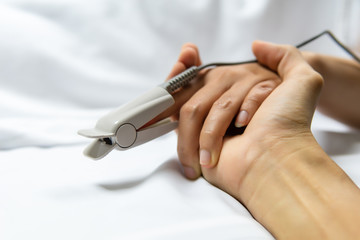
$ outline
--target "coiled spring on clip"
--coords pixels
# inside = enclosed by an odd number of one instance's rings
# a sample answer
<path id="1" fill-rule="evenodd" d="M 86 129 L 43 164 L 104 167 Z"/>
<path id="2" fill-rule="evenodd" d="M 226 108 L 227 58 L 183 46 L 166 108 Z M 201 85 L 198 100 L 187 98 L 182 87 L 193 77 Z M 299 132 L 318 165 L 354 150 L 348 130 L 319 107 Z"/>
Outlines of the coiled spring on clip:
<path id="1" fill-rule="evenodd" d="M 161 86 L 165 89 L 171 94 L 173 93 L 180 88 L 186 85 L 194 78 L 195 78 L 199 70 L 199 68 L 195 66 L 192 67 L 188 69 L 176 76 L 172 78 L 168 81 L 162 84 Z"/>

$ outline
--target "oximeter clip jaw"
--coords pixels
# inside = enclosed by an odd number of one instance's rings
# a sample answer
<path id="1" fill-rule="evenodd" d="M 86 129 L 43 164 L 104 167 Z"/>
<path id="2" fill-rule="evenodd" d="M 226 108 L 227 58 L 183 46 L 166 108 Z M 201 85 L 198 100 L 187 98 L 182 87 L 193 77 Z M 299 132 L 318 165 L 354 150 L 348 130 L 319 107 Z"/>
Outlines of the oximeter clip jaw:
<path id="1" fill-rule="evenodd" d="M 121 150 L 126 150 L 142 144 L 161 136 L 177 128 L 179 122 L 173 121 L 167 118 L 148 126 L 145 125 L 176 102 L 171 94 L 187 84 L 197 75 L 199 68 L 195 66 L 190 68 L 166 82 L 154 88 L 132 101 L 105 115 L 98 120 L 94 128 L 79 130 L 77 134 L 90 138 L 96 139 L 84 149 L 84 155 L 94 159 L 100 159 L 114 149 Z"/>
<path id="2" fill-rule="evenodd" d="M 175 103 L 175 102 L 171 94 L 166 90 L 160 86 L 153 89 L 131 102 L 107 114 L 98 120 L 95 127 L 91 129 L 78 130 L 78 133 L 83 136 L 96 139 L 84 149 L 84 155 L 94 159 L 100 159 L 114 149 L 121 150 L 126 150 L 147 142 L 171 131 L 177 127 L 177 122 L 173 122 L 169 119 L 165 119 L 149 126 L 141 128 L 147 123 Z"/>

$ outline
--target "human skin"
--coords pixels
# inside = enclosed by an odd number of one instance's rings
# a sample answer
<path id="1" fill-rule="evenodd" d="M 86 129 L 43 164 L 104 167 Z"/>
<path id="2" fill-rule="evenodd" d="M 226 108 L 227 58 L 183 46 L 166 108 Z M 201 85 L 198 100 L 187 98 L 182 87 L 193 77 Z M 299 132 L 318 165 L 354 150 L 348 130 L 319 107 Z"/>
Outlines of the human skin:
<path id="1" fill-rule="evenodd" d="M 358 104 L 360 101 L 360 63 L 353 60 L 328 56 L 309 52 L 305 52 L 303 55 L 309 64 L 318 72 L 322 75 L 325 80 L 325 84 L 320 96 L 318 108 L 321 112 L 350 126 L 360 129 L 360 109 Z"/>
<path id="2" fill-rule="evenodd" d="M 201 171 L 205 179 L 227 192 L 244 204 L 254 217 L 262 224 L 278 239 L 354 239 L 360 234 L 357 225 L 360 219 L 360 209 L 358 203 L 360 199 L 359 189 L 351 180 L 330 158 L 317 143 L 310 130 L 311 121 L 323 83 L 323 78 L 306 63 L 305 59 L 313 65 L 319 72 L 326 71 L 326 66 L 334 67 L 334 62 L 329 65 L 320 64 L 321 56 L 315 56 L 311 54 L 303 54 L 305 58 L 293 47 L 275 45 L 256 41 L 253 46 L 253 50 L 260 64 L 278 74 L 281 80 L 275 89 L 273 88 L 256 110 L 243 134 L 225 137 L 218 160 L 214 166 L 202 166 Z M 351 76 L 356 76 L 358 69 L 356 64 L 339 59 L 331 59 L 343 63 L 342 67 L 351 66 L 347 73 Z M 339 82 L 334 82 L 325 85 L 325 93 L 327 87 L 332 86 L 329 91 Z M 179 129 L 179 138 L 184 138 L 183 131 L 187 129 Z M 355 110 L 352 105 L 346 108 L 348 113 Z M 358 94 L 350 94 L 349 100 L 354 100 Z M 324 75 L 331 81 L 336 81 L 336 78 L 330 79 L 332 74 Z M 320 104 L 326 96 L 328 93 L 320 96 Z M 179 121 L 185 121 L 181 117 L 181 110 Z M 186 177 L 193 178 L 192 174 Z M 337 88 L 342 91 L 346 89 Z"/>
<path id="3" fill-rule="evenodd" d="M 235 122 L 239 126 L 246 125 L 264 100 L 282 80 L 275 76 L 263 67 L 257 64 L 247 64 L 236 66 L 215 68 L 203 75 L 189 87 L 174 96 L 176 100 L 175 106 L 159 116 L 155 121 L 180 111 L 181 120 L 178 132 L 178 148 L 179 158 L 184 167 L 184 174 L 191 179 L 195 179 L 201 175 L 200 162 L 203 167 L 212 167 L 216 165 L 222 145 L 224 135 L 234 116 L 238 115 Z M 356 103 L 360 100 L 360 64 L 354 61 L 307 52 L 303 52 L 304 59 L 325 78 L 325 82 L 318 105 L 318 109 L 327 115 L 354 127 L 360 128 L 360 111 Z M 184 45 L 177 62 L 170 73 L 169 78 L 194 65 L 200 65 L 201 61 L 197 47 L 193 44 L 189 43 Z M 229 84 L 234 85 L 232 93 L 228 94 Z M 207 163 L 204 158 L 211 159 Z M 244 115 L 238 113 L 248 113 Z M 179 114 L 175 118 L 179 119 Z"/>
<path id="4" fill-rule="evenodd" d="M 249 123 L 244 134 L 226 138 L 224 142 L 219 160 L 216 166 L 212 168 L 202 168 L 203 175 L 208 181 L 229 193 L 245 205 L 252 215 L 272 233 L 277 239 L 356 239 L 360 234 L 358 224 L 360 217 L 360 190 L 351 180 L 330 158 L 317 143 L 310 130 L 311 121 L 323 83 L 322 77 L 309 66 L 299 52 L 293 47 L 275 45 L 256 41 L 253 46 L 253 51 L 260 63 L 277 72 L 284 81 L 266 98 Z"/>
<path id="5" fill-rule="evenodd" d="M 201 170 L 200 163 L 208 167 L 215 166 L 219 157 L 221 150 L 223 138 L 227 131 L 230 125 L 235 124 L 238 128 L 246 125 L 262 102 L 281 81 L 278 75 L 262 66 L 258 64 L 254 63 L 229 67 L 219 67 L 214 69 L 202 71 L 198 75 L 197 79 L 193 80 L 187 87 L 174 95 L 176 101 L 174 106 L 157 117 L 153 122 L 173 114 L 174 119 L 179 120 L 179 126 L 177 130 L 179 135 L 178 142 L 178 151 L 179 159 L 184 167 L 184 172 L 187 177 L 191 179 L 197 179 L 201 174 Z M 189 43 L 183 46 L 178 60 L 170 73 L 169 78 L 177 74 L 194 65 L 200 65 L 201 63 L 197 47 L 193 44 Z M 205 162 L 204 155 L 199 163 L 199 148 L 212 149 L 211 154 L 205 152 Z M 235 117 L 234 123 L 232 122 Z"/>

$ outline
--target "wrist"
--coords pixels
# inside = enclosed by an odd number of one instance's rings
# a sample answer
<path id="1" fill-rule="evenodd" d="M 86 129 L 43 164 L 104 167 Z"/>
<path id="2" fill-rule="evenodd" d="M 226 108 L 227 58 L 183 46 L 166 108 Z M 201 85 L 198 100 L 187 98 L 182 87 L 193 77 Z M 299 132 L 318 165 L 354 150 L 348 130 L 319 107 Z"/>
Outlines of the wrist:
<path id="1" fill-rule="evenodd" d="M 274 137 L 265 141 L 263 141 L 261 145 L 258 145 L 258 149 L 249 147 L 252 151 L 247 154 L 253 159 L 251 166 L 244 177 L 239 189 L 239 195 L 244 204 L 249 207 L 255 203 L 253 200 L 257 199 L 256 195 L 258 191 L 266 189 L 266 185 L 269 185 L 268 181 L 277 180 L 276 176 L 278 176 L 284 172 L 289 173 L 287 168 L 292 169 L 293 167 L 295 171 L 301 171 L 299 167 L 303 165 L 303 161 L 306 161 L 305 156 L 308 152 L 320 151 L 314 147 L 317 146 L 316 140 L 312 136 L 311 132 L 307 133 L 293 133 L 294 137 L 290 136 L 286 137 Z M 268 149 L 265 151 L 262 149 Z"/>
<path id="2" fill-rule="evenodd" d="M 268 153 L 257 160 L 247 174 L 241 187 L 242 201 L 256 219 L 268 229 L 277 238 L 295 238 L 304 239 L 315 238 L 319 239 L 331 237 L 327 234 L 344 234 L 342 227 L 349 214 L 353 214 L 352 209 L 347 201 L 342 201 L 338 196 L 345 196 L 349 199 L 357 199 L 356 204 L 360 196 L 356 187 L 346 175 L 322 150 L 313 137 L 309 136 L 300 140 L 275 143 Z M 347 191 L 354 188 L 358 194 Z M 351 228 L 354 223 L 350 222 L 347 227 Z M 354 207 L 360 213 L 357 203 Z"/>

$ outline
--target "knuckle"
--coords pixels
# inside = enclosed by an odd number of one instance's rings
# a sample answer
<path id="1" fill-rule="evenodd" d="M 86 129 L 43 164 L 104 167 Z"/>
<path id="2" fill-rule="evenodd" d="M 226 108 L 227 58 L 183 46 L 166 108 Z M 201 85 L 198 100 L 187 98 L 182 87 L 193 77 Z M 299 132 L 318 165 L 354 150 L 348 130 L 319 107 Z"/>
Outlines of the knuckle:
<path id="1" fill-rule="evenodd" d="M 287 51 L 292 52 L 298 52 L 299 51 L 295 46 L 291 45 L 284 45 L 284 47 Z"/>
<path id="2" fill-rule="evenodd" d="M 207 119 L 200 132 L 199 139 L 200 146 L 210 148 L 212 148 L 217 141 L 223 137 L 228 126 L 225 122 L 225 125 L 222 120 L 220 125 L 218 121 L 219 120 L 212 119 L 208 121 L 210 119 Z"/>
<path id="3" fill-rule="evenodd" d="M 265 95 L 266 96 L 268 95 L 275 89 L 276 85 L 274 82 L 270 81 L 266 81 L 266 82 L 259 83 L 256 88 L 255 95 L 255 97 L 260 97 Z"/>
<path id="4" fill-rule="evenodd" d="M 217 135 L 215 130 L 213 129 L 203 129 L 201 132 L 200 138 L 200 142 L 203 142 L 204 140 L 208 140 L 215 139 L 213 138 Z"/>
<path id="5" fill-rule="evenodd" d="M 259 106 L 262 102 L 260 98 L 260 95 L 252 95 L 248 97 L 244 102 L 242 106 L 242 109 L 248 109 L 254 106 Z"/>
<path id="6" fill-rule="evenodd" d="M 198 103 L 188 103 L 184 105 L 183 106 L 180 110 L 180 116 L 183 118 L 189 118 L 191 119 L 197 116 L 198 116 L 201 111 L 201 105 Z"/>
<path id="7" fill-rule="evenodd" d="M 321 74 L 320 74 L 314 70 L 309 66 L 307 68 L 303 68 L 297 72 L 297 78 L 303 80 L 304 84 L 307 84 L 309 87 L 317 89 L 321 89 L 324 84 L 324 80 Z"/>
<path id="8" fill-rule="evenodd" d="M 260 106 L 267 96 L 269 96 L 271 92 L 272 92 L 274 88 L 267 86 L 258 86 L 255 91 L 252 91 L 246 98 L 242 105 L 242 109 L 249 109 L 255 106 Z"/>
<path id="9" fill-rule="evenodd" d="M 279 79 L 270 79 L 272 80 L 267 80 L 259 83 L 255 86 L 246 98 L 243 104 L 243 106 L 255 105 L 259 105 L 264 101 L 266 97 L 268 97 L 271 93 L 280 83 L 281 82 L 277 80 Z"/>
<path id="10" fill-rule="evenodd" d="M 320 89 L 322 88 L 324 84 L 324 80 L 322 76 L 322 75 L 315 71 L 313 71 L 312 76 L 312 83 L 314 87 Z"/>
<path id="11" fill-rule="evenodd" d="M 247 97 L 246 101 L 248 102 L 252 102 L 258 104 L 267 96 L 271 93 L 272 89 L 268 88 L 258 88 L 256 92 L 255 90 L 251 95 Z"/>
<path id="12" fill-rule="evenodd" d="M 213 107 L 218 110 L 227 110 L 231 109 L 232 105 L 233 107 L 234 102 L 231 96 L 226 96 L 228 97 L 224 97 L 217 100 L 213 103 Z"/>

